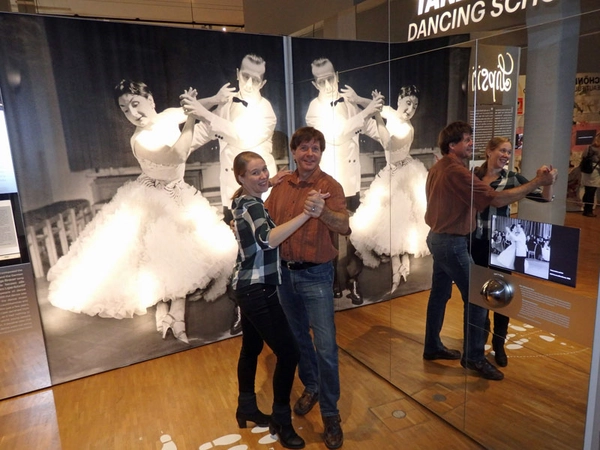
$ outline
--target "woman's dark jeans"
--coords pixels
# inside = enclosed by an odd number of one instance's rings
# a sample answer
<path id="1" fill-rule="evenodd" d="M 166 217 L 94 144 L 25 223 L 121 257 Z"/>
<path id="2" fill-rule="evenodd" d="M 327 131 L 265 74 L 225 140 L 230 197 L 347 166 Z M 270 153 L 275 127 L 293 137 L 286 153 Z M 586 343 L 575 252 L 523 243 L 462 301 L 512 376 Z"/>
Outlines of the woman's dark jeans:
<path id="1" fill-rule="evenodd" d="M 240 398 L 249 398 L 248 394 L 253 394 L 255 390 L 255 381 L 258 357 L 262 350 L 264 342 L 272 349 L 277 358 L 273 379 L 273 412 L 279 424 L 291 422 L 290 395 L 297 365 L 299 358 L 299 348 L 291 331 L 286 317 L 279 302 L 276 286 L 263 284 L 254 284 L 235 291 L 235 297 L 241 312 L 241 321 L 243 333 L 241 350 L 238 365 L 238 378 Z M 247 405 L 239 404 L 238 411 L 251 414 L 256 405 Z"/>
<path id="2" fill-rule="evenodd" d="M 584 205 L 583 208 L 583 212 L 586 214 L 592 214 L 593 212 L 595 197 L 596 190 L 597 188 L 593 186 L 584 186 L 584 194 L 582 200 Z"/>

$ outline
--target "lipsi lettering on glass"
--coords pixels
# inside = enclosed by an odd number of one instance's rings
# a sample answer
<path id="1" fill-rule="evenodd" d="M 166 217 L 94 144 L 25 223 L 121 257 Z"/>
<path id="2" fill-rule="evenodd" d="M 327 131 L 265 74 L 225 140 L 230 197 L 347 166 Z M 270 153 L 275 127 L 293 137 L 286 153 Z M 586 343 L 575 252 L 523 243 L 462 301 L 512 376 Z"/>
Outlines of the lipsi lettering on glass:
<path id="1" fill-rule="evenodd" d="M 511 90 L 512 84 L 510 77 L 515 68 L 514 60 L 511 54 L 507 52 L 506 57 L 502 54 L 498 54 L 498 63 L 495 70 L 491 70 L 487 68 L 478 65 L 477 69 L 472 66 L 472 76 L 471 81 L 472 91 L 478 90 L 484 92 L 492 90 L 493 94 L 493 101 L 496 102 L 496 92 L 507 92 Z"/>

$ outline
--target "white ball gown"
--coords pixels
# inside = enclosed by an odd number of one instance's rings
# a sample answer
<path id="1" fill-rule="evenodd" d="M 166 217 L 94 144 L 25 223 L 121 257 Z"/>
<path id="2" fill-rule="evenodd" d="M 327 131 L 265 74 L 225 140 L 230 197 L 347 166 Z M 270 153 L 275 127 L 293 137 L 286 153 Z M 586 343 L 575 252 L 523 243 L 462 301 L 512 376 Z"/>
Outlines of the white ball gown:
<path id="1" fill-rule="evenodd" d="M 199 289 L 205 289 L 202 298 L 211 302 L 224 293 L 234 267 L 237 251 L 237 243 L 231 230 L 219 217 L 215 208 L 193 187 L 184 182 L 185 163 L 169 165 L 158 164 L 136 156 L 143 171 L 137 180 L 124 184 L 109 203 L 102 208 L 62 258 L 49 271 L 49 300 L 52 305 L 74 312 L 120 319 L 145 314 L 147 308 L 159 302 L 183 297 Z"/>
<path id="2" fill-rule="evenodd" d="M 386 257 L 409 254 L 419 257 L 429 254 L 426 239 L 429 229 L 424 220 L 426 205 L 425 185 L 427 176 L 427 170 L 422 162 L 409 156 L 410 146 L 413 139 L 413 130 L 411 125 L 390 114 L 386 125 L 392 136 L 388 161 L 392 160 L 396 163 L 388 163 L 377 175 L 366 192 L 357 212 L 349 219 L 352 231 L 350 238 L 364 264 L 369 267 L 376 267 L 380 264 L 382 255 Z M 394 138 L 403 129 L 402 135 L 406 135 L 408 126 L 408 136 L 401 139 Z"/>

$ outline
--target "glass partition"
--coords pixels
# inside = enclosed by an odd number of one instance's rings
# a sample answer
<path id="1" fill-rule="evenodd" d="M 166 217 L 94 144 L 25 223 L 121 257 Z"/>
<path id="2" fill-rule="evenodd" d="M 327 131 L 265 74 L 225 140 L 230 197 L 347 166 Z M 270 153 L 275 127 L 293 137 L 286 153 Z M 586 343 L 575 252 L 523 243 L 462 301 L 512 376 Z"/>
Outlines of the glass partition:
<path id="1" fill-rule="evenodd" d="M 600 10 L 590 2 L 557 2 L 516 11 L 512 4 L 496 2 L 484 12 L 482 2 L 464 2 L 463 9 L 469 8 L 468 24 L 455 29 L 470 34 L 450 37 L 444 42 L 430 38 L 413 40 L 413 47 L 407 46 L 409 24 L 399 16 L 410 8 L 403 2 L 389 1 L 386 6 L 389 22 L 389 84 L 387 104 L 394 105 L 399 88 L 405 84 L 420 84 L 419 108 L 411 120 L 416 133 L 410 153 L 428 168 L 440 157 L 436 148 L 437 134 L 445 124 L 457 120 L 470 121 L 474 127 L 474 152 L 471 165 L 478 165 L 485 157 L 485 144 L 494 135 L 508 136 L 513 146 L 508 168 L 531 180 L 543 164 L 559 169 L 552 203 L 538 203 L 526 199 L 512 205 L 510 218 L 563 226 L 580 231 L 575 288 L 530 276 L 535 267 L 547 267 L 542 250 L 529 249 L 526 275 L 499 273 L 517 288 L 520 304 L 537 305 L 536 311 L 511 311 L 505 345 L 508 361 L 502 381 L 488 381 L 461 367 L 457 361 L 424 361 L 422 357 L 429 286 L 403 292 L 413 281 L 413 273 L 427 278 L 431 273 L 431 256 L 410 257 L 411 273 L 400 281 L 400 289 L 392 290 L 393 266 L 389 265 L 390 300 L 337 314 L 339 344 L 342 348 L 416 400 L 488 448 L 523 448 L 542 445 L 546 448 L 583 448 L 583 443 L 599 270 L 599 226 L 581 214 L 583 188 L 577 173 L 582 154 L 600 128 L 599 86 L 600 62 L 594 56 L 600 48 Z M 450 348 L 462 349 L 462 303 L 455 287 L 445 315 L 442 340 Z M 470 297 L 480 303 L 483 283 L 500 272 L 472 267 Z M 514 96 L 499 103 L 485 96 L 502 93 L 509 69 L 517 71 Z M 444 73 L 446 93 L 438 94 L 424 72 Z M 491 93 L 468 91 L 486 76 Z M 504 48 L 502 61 L 485 56 L 490 47 Z M 490 334 L 486 344 L 487 359 L 497 366 Z M 425 106 L 432 96 L 443 113 Z M 416 142 L 420 126 L 429 145 Z M 401 225 L 390 222 L 391 238 Z M 417 81 L 404 81 L 420 70 Z M 417 48 L 416 43 L 431 43 L 429 48 Z M 490 311 L 492 333 L 495 318 Z M 393 203 L 395 192 L 388 191 Z"/>
<path id="2" fill-rule="evenodd" d="M 575 182 L 581 153 L 590 143 L 576 137 L 583 130 L 592 130 L 592 136 L 600 129 L 598 109 L 585 103 L 597 98 L 597 80 L 600 64 L 589 62 L 589 55 L 597 52 L 600 47 L 599 11 L 574 11 L 574 5 L 563 6 L 551 12 L 542 10 L 527 14 L 527 26 L 519 30 L 498 32 L 476 40 L 477 62 L 473 66 L 481 70 L 486 49 L 502 46 L 518 47 L 521 51 L 518 100 L 514 104 L 513 156 L 509 167 L 529 179 L 535 177 L 537 168 L 545 164 L 559 169 L 559 177 L 554 187 L 554 202 L 540 204 L 525 198 L 511 209 L 512 224 L 525 235 L 524 276 L 514 272 L 510 275 L 473 265 L 471 273 L 471 298 L 485 305 L 480 294 L 485 281 L 499 279 L 515 287 L 513 303 L 490 311 L 492 333 L 488 339 L 489 360 L 495 363 L 495 345 L 503 340 L 495 331 L 495 322 L 504 310 L 510 317 L 505 345 L 509 364 L 504 370 L 505 378 L 502 382 L 488 382 L 472 376 L 467 377 L 463 431 L 489 448 L 513 448 L 544 444 L 545 448 L 583 448 L 598 279 L 598 254 L 593 243 L 598 241 L 598 227 L 580 214 L 579 195 L 568 198 L 568 184 Z M 488 114 L 489 104 L 482 97 L 475 100 L 475 148 L 485 148 L 485 122 L 482 127 L 484 133 L 478 133 L 477 118 Z M 561 228 L 543 227 L 544 223 L 572 227 L 574 232 L 580 232 L 579 241 L 566 248 L 559 239 L 569 240 Z M 492 260 L 511 249 L 491 248 Z M 558 282 L 542 281 L 538 277 L 551 279 L 558 274 Z M 563 271 L 557 269 L 562 263 L 572 265 Z M 474 160 L 483 159 L 484 155 L 475 151 Z M 572 280 L 571 287 L 563 285 Z"/>

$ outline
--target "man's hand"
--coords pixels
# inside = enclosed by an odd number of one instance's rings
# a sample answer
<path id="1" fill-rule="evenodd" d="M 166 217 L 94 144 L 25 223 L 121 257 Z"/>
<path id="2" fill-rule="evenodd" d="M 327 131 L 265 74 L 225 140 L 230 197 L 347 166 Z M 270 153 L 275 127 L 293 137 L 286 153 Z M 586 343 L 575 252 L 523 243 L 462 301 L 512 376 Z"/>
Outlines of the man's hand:
<path id="1" fill-rule="evenodd" d="M 345 84 L 344 88 L 340 88 L 340 91 L 341 95 L 347 102 L 355 104 L 359 104 L 360 103 L 360 99 L 353 88 Z"/>
<path id="2" fill-rule="evenodd" d="M 230 83 L 228 82 L 220 88 L 220 89 L 214 97 L 214 101 L 218 104 L 225 104 L 235 95 L 236 91 L 235 87 L 230 86 Z"/>

